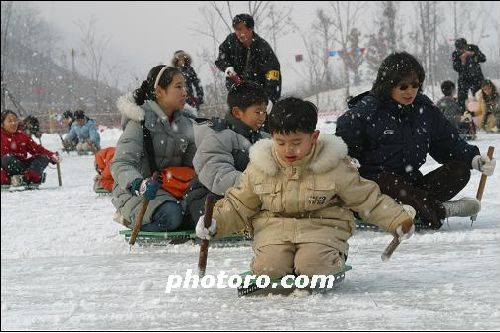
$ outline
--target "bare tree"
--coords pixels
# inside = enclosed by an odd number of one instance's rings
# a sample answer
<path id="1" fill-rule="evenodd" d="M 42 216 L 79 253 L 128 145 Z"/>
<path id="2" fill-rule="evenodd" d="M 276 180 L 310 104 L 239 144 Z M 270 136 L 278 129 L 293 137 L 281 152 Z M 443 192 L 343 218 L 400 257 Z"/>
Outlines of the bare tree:
<path id="1" fill-rule="evenodd" d="M 26 113 L 21 105 L 27 99 L 36 98 L 36 107 L 31 106 L 27 108 L 39 110 L 44 102 L 50 102 L 53 95 L 51 87 L 54 83 L 50 79 L 52 67 L 45 66 L 55 47 L 55 43 L 58 37 L 56 32 L 47 22 L 40 18 L 39 11 L 29 6 L 17 6 L 12 2 L 2 2 L 2 47 L 1 51 L 2 61 L 1 71 L 2 75 L 2 109 L 4 109 L 7 95 L 21 114 Z"/>
<path id="2" fill-rule="evenodd" d="M 1 33 L 1 65 L 2 63 L 1 70 L 1 111 L 3 112 L 5 109 L 5 100 L 6 96 L 5 85 L 4 66 L 6 65 L 6 53 L 8 49 L 8 43 L 7 37 L 8 35 L 10 22 L 12 14 L 12 10 L 13 2 L 11 1 L 5 1 L 7 2 L 2 2 L 1 15 L 2 28 Z"/>
<path id="3" fill-rule="evenodd" d="M 193 29 L 195 32 L 210 38 L 211 48 L 206 48 L 198 55 L 202 60 L 203 64 L 208 64 L 211 75 L 211 80 L 207 80 L 206 84 L 204 84 L 205 94 L 205 102 L 202 106 L 200 112 L 206 116 L 211 116 L 218 115 L 218 110 L 224 107 L 224 98 L 226 94 L 225 82 L 225 78 L 215 66 L 214 61 L 218 55 L 218 48 L 221 42 L 221 39 L 225 37 L 225 33 L 220 31 L 220 22 L 223 21 L 220 15 L 215 10 L 205 7 L 200 9 L 200 12 L 203 18 L 204 23 L 202 25 L 205 29 Z"/>
<path id="4" fill-rule="evenodd" d="M 437 32 L 439 27 L 443 20 L 438 5 L 437 1 L 420 1 L 415 4 L 418 16 L 418 30 L 420 38 L 417 42 L 418 47 L 415 48 L 415 53 L 421 61 L 425 71 L 431 91 L 431 96 L 435 95 L 434 87 L 436 84 L 436 73 L 437 59 L 438 47 Z"/>
<path id="5" fill-rule="evenodd" d="M 324 56 L 324 52 L 322 52 L 322 40 L 314 36 L 312 37 L 304 32 L 296 25 L 295 31 L 300 34 L 307 54 L 303 57 L 304 59 L 299 69 L 294 68 L 294 71 L 307 82 L 307 86 L 302 89 L 309 95 L 316 95 L 316 105 L 319 105 L 319 94 L 322 90 L 323 82 L 323 71 L 321 67 Z"/>
<path id="6" fill-rule="evenodd" d="M 266 13 L 262 20 L 264 21 L 264 27 L 261 31 L 267 32 L 263 37 L 269 37 L 273 49 L 276 54 L 278 54 L 278 42 L 279 38 L 285 36 L 293 30 L 293 23 L 291 18 L 291 14 L 293 9 L 292 7 L 284 7 L 280 6 L 278 10 L 273 2 L 269 7 L 269 9 Z"/>
<path id="7" fill-rule="evenodd" d="M 84 53 L 83 62 L 88 71 L 90 78 L 93 83 L 94 98 L 95 104 L 95 111 L 98 112 L 100 108 L 99 97 L 99 81 L 101 78 L 103 67 L 103 63 L 106 49 L 110 40 L 110 37 L 101 37 L 96 34 L 96 27 L 97 19 L 91 18 L 87 24 L 81 21 L 77 22 L 77 24 L 82 34 L 82 40 L 81 38 Z"/>
<path id="8" fill-rule="evenodd" d="M 376 71 L 385 57 L 396 50 L 397 46 L 397 35 L 396 30 L 397 24 L 396 20 L 397 10 L 397 3 L 394 1 L 378 1 L 379 13 L 375 22 L 377 26 L 377 32 L 369 35 L 368 44 L 367 43 L 368 50 L 366 57 L 367 64 L 372 71 Z"/>
<path id="9" fill-rule="evenodd" d="M 343 54 L 343 60 L 347 63 L 347 67 L 352 71 L 354 76 L 353 81 L 354 86 L 358 86 L 360 84 L 360 80 L 359 69 L 364 60 L 363 53 L 361 50 L 359 43 L 359 38 L 361 34 L 357 28 L 352 28 L 349 34 L 348 39 L 349 47 L 347 50 L 347 54 Z"/>
<path id="10" fill-rule="evenodd" d="M 323 9 L 317 9 L 316 14 L 316 21 L 313 22 L 312 27 L 313 31 L 319 34 L 322 53 L 320 56 L 323 69 L 322 71 L 321 80 L 325 82 L 327 89 L 331 89 L 333 84 L 332 79 L 331 71 L 329 65 L 329 51 L 333 49 L 333 20 L 325 13 Z M 305 40 L 303 35 L 303 39 L 305 43 Z"/>
<path id="11" fill-rule="evenodd" d="M 346 86 L 346 100 L 350 94 L 350 87 L 349 72 L 350 66 L 356 66 L 359 61 L 351 61 L 350 58 L 356 56 L 355 52 L 353 53 L 349 48 L 349 43 L 351 32 L 357 27 L 358 19 L 365 4 L 363 2 L 337 1 L 329 1 L 332 10 L 333 24 L 335 28 L 334 40 L 340 45 L 341 51 L 341 57 L 343 61 L 344 69 L 344 74 Z M 350 68 L 357 70 L 359 66 Z"/>

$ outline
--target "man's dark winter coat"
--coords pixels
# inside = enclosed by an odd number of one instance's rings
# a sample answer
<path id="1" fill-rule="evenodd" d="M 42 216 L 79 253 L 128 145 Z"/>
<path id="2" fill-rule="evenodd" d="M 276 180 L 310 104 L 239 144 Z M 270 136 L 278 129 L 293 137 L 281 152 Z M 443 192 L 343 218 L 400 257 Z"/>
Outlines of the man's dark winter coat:
<path id="1" fill-rule="evenodd" d="M 458 49 L 454 51 L 452 55 L 453 65 L 454 70 L 458 72 L 459 80 L 476 80 L 481 81 L 484 79 L 480 64 L 486 61 L 486 57 L 479 49 L 477 45 L 467 44 L 467 50 L 475 53 L 475 54 L 467 58 L 466 63 L 462 65 L 460 58 L 462 51 Z"/>
<path id="2" fill-rule="evenodd" d="M 462 65 L 460 57 L 463 51 L 459 49 L 455 50 L 452 55 L 453 65 L 454 70 L 458 72 L 458 103 L 463 112 L 465 109 L 465 103 L 468 97 L 469 89 L 474 94 L 481 88 L 481 84 L 484 79 L 484 77 L 481 70 L 480 63 L 486 61 L 486 57 L 479 49 L 476 45 L 466 45 L 466 50 L 474 52 L 474 55 L 467 57 L 465 64 Z"/>
<path id="3" fill-rule="evenodd" d="M 233 67 L 237 74 L 244 80 L 250 80 L 261 84 L 264 88 L 269 98 L 273 103 L 277 101 L 281 94 L 281 83 L 282 81 L 280 68 L 280 64 L 270 45 L 253 31 L 253 42 L 248 50 L 237 38 L 235 33 L 230 34 L 219 47 L 219 55 L 214 64 L 223 72 L 228 67 Z M 280 76 L 276 79 L 267 79 L 266 74 L 270 71 L 278 71 Z M 233 83 L 230 79 L 226 79 L 226 85 L 229 90 Z"/>

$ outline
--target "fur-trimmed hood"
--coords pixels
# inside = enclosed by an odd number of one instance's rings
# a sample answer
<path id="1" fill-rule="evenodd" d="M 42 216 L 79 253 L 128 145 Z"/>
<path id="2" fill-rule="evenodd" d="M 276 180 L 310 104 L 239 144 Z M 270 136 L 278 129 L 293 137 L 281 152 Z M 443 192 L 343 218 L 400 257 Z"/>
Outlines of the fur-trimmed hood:
<path id="1" fill-rule="evenodd" d="M 149 126 L 155 126 L 153 125 L 157 120 L 158 118 L 167 123 L 168 121 L 166 116 L 156 102 L 150 100 L 146 100 L 143 105 L 140 106 L 136 104 L 132 91 L 117 99 L 116 105 L 122 116 L 121 123 L 123 130 L 130 119 L 139 123 L 143 121 Z M 183 116 L 187 118 L 185 109 L 182 109 L 174 113 L 173 119 Z"/>
<path id="2" fill-rule="evenodd" d="M 129 120 L 132 120 L 140 123 L 144 120 L 145 112 L 140 106 L 136 104 L 132 91 L 128 93 L 121 96 L 117 99 L 116 105 L 122 116 L 121 125 L 124 129 L 126 124 Z"/>
<path id="3" fill-rule="evenodd" d="M 340 161 L 346 157 L 348 153 L 348 149 L 346 144 L 341 138 L 334 135 L 321 134 L 318 139 L 314 154 L 311 161 L 306 167 L 316 174 L 322 174 L 336 167 Z M 250 160 L 256 167 L 269 176 L 275 176 L 279 169 L 279 164 L 273 154 L 273 143 L 272 139 L 262 139 L 253 145 L 250 149 Z"/>

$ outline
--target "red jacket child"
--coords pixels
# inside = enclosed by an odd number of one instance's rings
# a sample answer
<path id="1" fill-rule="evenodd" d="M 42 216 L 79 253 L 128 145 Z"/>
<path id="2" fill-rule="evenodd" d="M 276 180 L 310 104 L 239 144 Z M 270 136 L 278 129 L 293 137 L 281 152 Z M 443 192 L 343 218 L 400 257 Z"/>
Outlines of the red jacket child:
<path id="1" fill-rule="evenodd" d="M 11 170 L 5 170 L 7 162 L 5 162 L 7 157 L 13 157 L 25 166 L 25 170 L 22 172 L 27 182 L 32 182 L 37 183 L 41 181 L 41 174 L 46 165 L 46 163 L 42 170 L 31 167 L 31 163 L 39 156 L 45 156 L 54 164 L 58 162 L 59 158 L 57 154 L 46 149 L 40 145 L 34 142 L 32 138 L 19 129 L 12 133 L 9 133 L 2 125 L 1 132 L 1 156 L 2 160 L 1 179 L 1 184 L 9 184 L 10 182 L 9 176 L 16 174 Z"/>

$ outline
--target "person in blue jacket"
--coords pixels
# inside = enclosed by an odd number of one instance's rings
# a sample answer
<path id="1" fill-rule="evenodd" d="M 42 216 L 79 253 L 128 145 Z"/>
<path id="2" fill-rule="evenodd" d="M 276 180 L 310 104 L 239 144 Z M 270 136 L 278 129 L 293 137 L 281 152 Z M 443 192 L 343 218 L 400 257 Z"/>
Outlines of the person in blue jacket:
<path id="1" fill-rule="evenodd" d="M 425 75 L 423 67 L 413 56 L 405 52 L 391 54 L 382 62 L 371 90 L 349 100 L 349 110 L 339 117 L 335 134 L 342 137 L 348 146 L 349 154 L 360 162 L 359 172 L 362 176 L 378 183 L 382 192 L 405 204 L 413 206 L 421 220 L 434 229 L 440 228 L 444 219 L 451 216 L 471 216 L 477 214 L 480 209 L 480 203 L 476 199 L 466 198 L 454 201 L 449 201 L 466 186 L 470 178 L 470 169 L 473 168 L 487 175 L 492 175 L 497 161 L 480 154 L 478 147 L 469 144 L 460 138 L 456 128 L 446 119 L 442 113 L 422 91 Z M 426 161 L 428 154 L 442 166 L 424 176 L 419 169 Z"/>
<path id="2" fill-rule="evenodd" d="M 82 110 L 76 110 L 73 115 L 75 120 L 72 124 L 69 133 L 65 136 L 64 142 L 68 144 L 78 138 L 78 143 L 76 146 L 76 151 L 83 152 L 90 151 L 95 153 L 96 151 L 100 150 L 100 136 L 97 130 L 95 120 L 88 118 Z"/>

